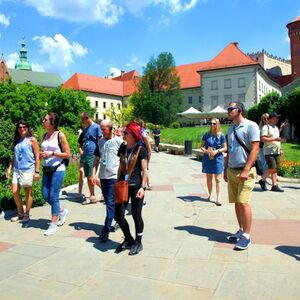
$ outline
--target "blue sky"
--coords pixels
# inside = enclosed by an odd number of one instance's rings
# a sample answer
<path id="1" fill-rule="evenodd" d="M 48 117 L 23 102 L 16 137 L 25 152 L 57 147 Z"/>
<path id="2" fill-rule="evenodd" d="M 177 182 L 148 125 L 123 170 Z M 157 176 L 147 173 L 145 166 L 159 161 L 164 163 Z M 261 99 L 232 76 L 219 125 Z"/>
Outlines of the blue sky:
<path id="1" fill-rule="evenodd" d="M 25 35 L 29 59 L 33 64 L 34 69 L 59 73 L 65 79 L 78 72 L 102 76 L 108 76 L 112 71 L 137 69 L 141 73 L 150 57 L 164 51 L 172 52 L 177 65 L 210 60 L 230 42 L 238 42 L 242 51 L 251 52 L 266 49 L 268 52 L 283 58 L 290 58 L 290 47 L 287 33 L 286 24 L 300 14 L 300 0 L 143 0 L 5 0 L 0 0 L 0 54 L 2 51 L 7 62 L 11 67 L 18 55 L 22 33 Z"/>

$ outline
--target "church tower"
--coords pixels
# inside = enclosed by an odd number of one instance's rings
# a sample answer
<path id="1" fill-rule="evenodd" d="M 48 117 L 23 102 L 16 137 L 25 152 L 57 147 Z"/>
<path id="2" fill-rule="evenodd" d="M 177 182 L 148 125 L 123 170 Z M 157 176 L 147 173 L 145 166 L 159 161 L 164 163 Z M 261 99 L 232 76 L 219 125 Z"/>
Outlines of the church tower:
<path id="1" fill-rule="evenodd" d="M 2 53 L 0 60 L 0 83 L 1 81 L 5 81 L 9 80 L 9 73 L 6 65 L 4 59 L 4 58 Z"/>
<path id="2" fill-rule="evenodd" d="M 20 52 L 19 57 L 15 65 L 15 69 L 18 70 L 25 70 L 32 71 L 32 66 L 30 62 L 28 62 L 27 57 L 27 51 L 25 43 L 25 39 L 23 35 L 22 39 L 21 48 Z"/>
<path id="3" fill-rule="evenodd" d="M 287 23 L 288 32 L 290 40 L 291 57 L 292 73 L 293 80 L 294 80 L 299 77 L 300 77 L 300 16 L 298 16 L 298 17 L 288 24 Z"/>

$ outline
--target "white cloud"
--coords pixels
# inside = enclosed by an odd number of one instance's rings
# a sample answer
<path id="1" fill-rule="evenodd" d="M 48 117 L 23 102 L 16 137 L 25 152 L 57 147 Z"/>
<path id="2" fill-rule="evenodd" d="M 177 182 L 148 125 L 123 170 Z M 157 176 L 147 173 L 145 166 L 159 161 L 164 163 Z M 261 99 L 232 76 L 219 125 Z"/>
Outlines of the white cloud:
<path id="1" fill-rule="evenodd" d="M 284 40 L 284 42 L 290 43 L 290 39 L 288 35 L 289 34 L 286 34 Z"/>
<path id="2" fill-rule="evenodd" d="M 154 1 L 158 4 L 163 4 L 166 8 L 170 9 L 172 14 L 182 13 L 190 10 L 195 7 L 199 0 L 191 0 L 187 1 L 175 0 L 156 0 Z"/>
<path id="3" fill-rule="evenodd" d="M 6 64 L 8 68 L 14 68 L 15 66 L 15 64 L 19 56 L 17 52 L 12 52 L 14 53 L 11 53 L 7 55 Z"/>
<path id="4" fill-rule="evenodd" d="M 125 66 L 129 68 L 136 68 L 141 67 L 146 65 L 147 64 L 139 60 L 137 56 L 134 53 L 130 59 L 129 59 L 127 63 L 125 63 Z"/>
<path id="5" fill-rule="evenodd" d="M 32 70 L 34 71 L 41 72 L 45 72 L 45 69 L 43 65 L 36 63 L 32 63 Z"/>
<path id="6" fill-rule="evenodd" d="M 40 14 L 44 16 L 67 20 L 73 22 L 78 22 L 89 23 L 100 22 L 109 26 L 113 25 L 119 22 L 119 18 L 123 13 L 123 8 L 119 5 L 113 3 L 113 0 L 25 0 L 25 4 L 35 7 Z"/>
<path id="7" fill-rule="evenodd" d="M 0 38 L 1 40 L 2 35 L 0 32 Z"/>
<path id="8" fill-rule="evenodd" d="M 88 52 L 87 48 L 86 48 L 77 42 L 70 42 L 61 34 L 55 34 L 53 38 L 45 36 L 37 36 L 32 39 L 38 42 L 40 54 L 48 55 L 48 61 L 44 64 L 44 68 L 50 71 L 63 73 L 64 74 L 68 73 L 68 67 L 74 63 L 74 59 L 78 57 L 84 57 Z"/>
<path id="9" fill-rule="evenodd" d="M 109 75 L 110 75 L 109 77 L 111 78 L 116 77 L 121 75 L 121 70 L 116 67 L 110 67 L 109 70 Z"/>
<path id="10" fill-rule="evenodd" d="M 0 24 L 1 24 L 6 27 L 10 25 L 10 20 L 9 16 L 5 16 L 4 14 L 0 14 Z"/>

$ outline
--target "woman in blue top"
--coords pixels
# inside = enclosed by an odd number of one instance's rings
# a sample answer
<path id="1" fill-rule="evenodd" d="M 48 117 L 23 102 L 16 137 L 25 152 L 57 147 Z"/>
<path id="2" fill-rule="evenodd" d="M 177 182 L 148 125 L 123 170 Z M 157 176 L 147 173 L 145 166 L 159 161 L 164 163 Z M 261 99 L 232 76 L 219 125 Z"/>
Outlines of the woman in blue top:
<path id="1" fill-rule="evenodd" d="M 213 175 L 215 175 L 217 199 L 215 203 L 216 203 L 217 207 L 221 205 L 220 198 L 220 190 L 221 182 L 224 166 L 224 158 L 223 153 L 227 151 L 227 147 L 225 135 L 222 132 L 219 120 L 215 118 L 212 118 L 210 124 L 210 131 L 204 134 L 202 139 L 200 149 L 204 152 L 202 163 L 202 172 L 206 173 L 206 177 L 208 192 L 209 195 L 208 200 L 211 199 Z"/>
<path id="2" fill-rule="evenodd" d="M 11 221 L 22 221 L 24 227 L 27 226 L 30 220 L 29 215 L 32 204 L 32 188 L 33 180 L 39 180 L 39 146 L 37 141 L 33 135 L 27 122 L 21 119 L 16 126 L 13 145 L 14 153 L 14 157 L 10 164 L 6 173 L 8 179 L 13 168 L 12 191 L 13 195 L 18 211 L 18 215 L 12 218 Z M 20 187 L 24 187 L 26 195 L 26 212 L 24 213 L 20 191 Z"/>

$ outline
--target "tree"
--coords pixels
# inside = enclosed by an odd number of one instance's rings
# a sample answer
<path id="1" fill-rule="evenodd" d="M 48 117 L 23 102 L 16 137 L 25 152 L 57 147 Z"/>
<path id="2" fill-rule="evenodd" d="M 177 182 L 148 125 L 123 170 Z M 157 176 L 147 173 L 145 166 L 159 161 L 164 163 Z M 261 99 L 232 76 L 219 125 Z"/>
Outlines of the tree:
<path id="1" fill-rule="evenodd" d="M 131 96 L 130 101 L 133 105 L 133 115 L 143 119 L 147 122 L 150 122 L 167 126 L 172 122 L 176 120 L 177 118 L 176 114 L 179 110 L 182 98 L 182 95 L 180 89 L 180 81 L 175 68 L 175 62 L 171 53 L 164 52 L 164 53 L 159 54 L 157 58 L 152 57 L 145 68 L 143 75 L 138 85 L 138 91 Z"/>
<path id="2" fill-rule="evenodd" d="M 51 92 L 48 100 L 47 110 L 58 113 L 61 121 L 60 125 L 64 127 L 68 127 L 70 128 L 77 129 L 81 127 L 80 114 L 82 112 L 89 112 L 92 116 L 95 112 L 95 109 L 91 107 L 90 103 L 87 98 L 85 93 L 72 90 L 73 89 L 64 89 L 63 87 L 59 87 L 52 91 Z"/>
<path id="3" fill-rule="evenodd" d="M 286 109 L 286 115 L 291 125 L 295 126 L 295 136 L 299 141 L 300 139 L 300 120 L 299 116 L 300 106 L 300 87 L 299 87 L 295 89 L 285 97 L 285 101 L 284 101 Z"/>
<path id="4" fill-rule="evenodd" d="M 133 118 L 134 120 L 133 111 L 133 105 L 129 103 L 127 107 L 122 107 L 119 111 L 114 105 L 114 107 L 106 109 L 105 114 L 113 123 L 115 125 L 125 125 L 125 123 L 130 122 Z"/>

